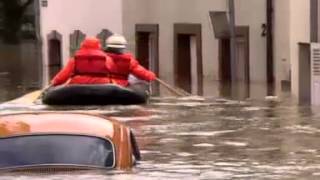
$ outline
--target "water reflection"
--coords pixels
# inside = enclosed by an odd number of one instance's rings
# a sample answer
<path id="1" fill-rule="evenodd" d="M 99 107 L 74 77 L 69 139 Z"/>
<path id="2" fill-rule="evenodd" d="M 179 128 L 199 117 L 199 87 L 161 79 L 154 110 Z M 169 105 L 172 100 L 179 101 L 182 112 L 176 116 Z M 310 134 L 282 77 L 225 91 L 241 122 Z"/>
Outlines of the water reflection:
<path id="1" fill-rule="evenodd" d="M 14 99 L 16 97 L 20 95 L 22 95 L 21 88 L 17 85 L 13 84 L 8 76 L 9 76 L 9 73 L 7 72 L 0 72 L 0 102 L 3 102 L 10 99 Z"/>

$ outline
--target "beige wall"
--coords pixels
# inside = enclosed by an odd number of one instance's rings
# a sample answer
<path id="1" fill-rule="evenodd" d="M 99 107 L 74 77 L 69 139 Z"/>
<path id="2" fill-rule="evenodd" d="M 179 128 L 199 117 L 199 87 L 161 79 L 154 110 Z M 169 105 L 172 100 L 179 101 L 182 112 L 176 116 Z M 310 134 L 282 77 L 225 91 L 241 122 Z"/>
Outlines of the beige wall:
<path id="1" fill-rule="evenodd" d="M 48 7 L 40 7 L 41 29 L 41 35 L 43 42 L 43 49 L 44 71 L 44 75 L 47 75 L 48 54 L 47 53 L 47 36 L 52 30 L 56 30 L 63 35 L 63 40 L 62 44 L 63 48 L 63 58 L 65 63 L 69 56 L 69 35 L 75 30 L 80 30 L 86 34 L 90 36 L 96 36 L 102 29 L 106 28 L 114 32 L 118 33 L 122 33 L 122 0 L 53 0 L 48 2 Z M 47 77 L 44 77 L 44 81 L 46 84 Z"/>
<path id="2" fill-rule="evenodd" d="M 193 0 L 146 0 L 132 1 L 134 0 L 123 0 L 124 10 L 124 14 L 123 18 L 124 28 L 124 34 L 128 39 L 130 44 L 130 48 L 134 53 L 135 45 L 135 24 L 140 23 L 152 23 L 160 25 L 159 50 L 160 72 L 160 77 L 173 85 L 173 33 L 173 23 L 202 23 L 202 47 L 204 82 L 204 86 L 210 86 L 214 81 L 218 79 L 218 40 L 214 38 L 212 27 L 209 16 L 209 11 L 219 10 L 224 12 L 227 8 L 226 0 L 201 0 L 201 2 Z M 205 95 L 216 95 L 217 89 L 213 87 L 204 88 Z M 163 89 L 161 89 L 161 90 L 163 94 Z"/>
<path id="3" fill-rule="evenodd" d="M 291 72 L 291 85 L 292 93 L 296 98 L 299 92 L 298 89 L 298 80 L 299 70 L 298 72 L 299 53 L 298 42 L 310 42 L 310 1 L 292 0 L 283 0 L 279 1 L 275 1 L 275 52 L 275 56 L 277 77 L 277 82 L 278 88 L 281 80 L 290 80 L 290 70 Z"/>
<path id="4" fill-rule="evenodd" d="M 236 16 L 236 24 L 239 26 L 250 26 L 250 78 L 252 83 L 259 82 L 257 83 L 266 82 L 266 37 L 261 37 L 262 30 L 261 26 L 266 22 L 266 0 L 235 0 Z"/>
<path id="5" fill-rule="evenodd" d="M 274 1 L 274 8 L 275 6 L 274 13 L 274 48 L 274 55 L 275 69 L 276 77 L 275 75 L 276 83 L 276 87 L 277 91 L 280 91 L 280 84 L 282 80 L 286 80 L 286 81 L 290 80 L 290 71 L 291 67 L 290 66 L 291 62 L 290 43 L 290 4 L 291 0 L 283 0 L 279 1 Z"/>
<path id="6" fill-rule="evenodd" d="M 297 96 L 299 92 L 298 91 L 298 77 L 299 73 L 298 68 L 298 43 L 301 42 L 310 42 L 310 1 L 292 0 L 291 0 L 290 9 L 290 41 L 291 39 L 290 47 L 291 51 L 290 52 L 291 60 L 292 78 L 291 76 L 292 82 L 292 92 L 294 96 Z"/>
<path id="7" fill-rule="evenodd" d="M 160 64 L 165 65 L 160 67 L 160 77 L 173 84 L 173 23 L 202 23 L 202 45 L 204 84 L 204 95 L 217 95 L 217 86 L 212 86 L 214 83 L 217 84 L 219 70 L 218 55 L 218 40 L 214 36 L 210 20 L 208 15 L 209 11 L 228 11 L 228 0 L 203 0 L 199 1 L 189 0 L 160 0 L 156 1 L 144 0 L 135 1 L 131 0 L 124 0 L 124 14 L 123 18 L 124 26 L 124 34 L 129 39 L 131 51 L 135 50 L 135 30 L 134 28 L 136 23 L 154 23 L 160 25 Z M 266 38 L 261 36 L 262 30 L 261 25 L 266 22 L 266 0 L 235 0 L 236 18 L 236 24 L 242 26 L 250 26 L 250 77 L 252 82 L 260 82 L 264 83 L 266 80 Z"/>

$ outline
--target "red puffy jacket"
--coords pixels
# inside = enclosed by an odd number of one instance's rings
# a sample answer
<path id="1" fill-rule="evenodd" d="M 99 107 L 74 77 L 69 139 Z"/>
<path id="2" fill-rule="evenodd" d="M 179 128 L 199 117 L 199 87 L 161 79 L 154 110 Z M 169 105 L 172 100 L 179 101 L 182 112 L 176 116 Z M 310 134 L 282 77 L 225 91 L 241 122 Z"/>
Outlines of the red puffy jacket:
<path id="1" fill-rule="evenodd" d="M 55 86 L 67 83 L 68 84 L 105 84 L 110 83 L 112 82 L 108 76 L 103 76 L 99 74 L 91 74 L 93 75 L 87 74 L 76 74 L 75 71 L 75 62 L 74 58 L 71 58 L 68 62 L 68 64 L 55 76 L 51 82 L 52 85 Z"/>
<path id="2" fill-rule="evenodd" d="M 154 73 L 146 69 L 138 63 L 138 61 L 134 59 L 132 55 L 130 54 L 121 54 L 107 53 L 107 55 L 112 58 L 107 59 L 107 68 L 110 74 L 110 78 L 112 82 L 123 86 L 127 86 L 128 84 L 128 78 L 129 74 L 132 74 L 138 78 L 143 80 L 150 81 L 155 80 L 156 77 Z"/>
<path id="3" fill-rule="evenodd" d="M 100 43 L 98 39 L 94 38 L 87 38 L 82 42 L 80 49 L 76 52 L 75 57 L 69 60 L 67 65 L 55 76 L 51 83 L 55 86 L 60 85 L 65 83 L 70 84 L 105 84 L 112 83 L 124 86 L 128 86 L 128 77 L 130 73 L 141 79 L 148 81 L 154 80 L 156 75 L 152 72 L 147 70 L 140 65 L 137 60 L 135 60 L 131 54 L 115 54 L 109 53 L 105 54 L 104 52 L 100 50 Z"/>
<path id="4" fill-rule="evenodd" d="M 110 57 L 107 57 L 105 53 L 101 49 L 99 40 L 95 38 L 86 38 L 81 45 L 80 50 L 77 51 L 74 57 L 69 60 L 67 65 L 55 76 L 51 83 L 55 86 L 66 83 L 68 80 L 68 84 L 101 84 L 112 83 L 108 76 L 108 72 L 106 63 Z"/>

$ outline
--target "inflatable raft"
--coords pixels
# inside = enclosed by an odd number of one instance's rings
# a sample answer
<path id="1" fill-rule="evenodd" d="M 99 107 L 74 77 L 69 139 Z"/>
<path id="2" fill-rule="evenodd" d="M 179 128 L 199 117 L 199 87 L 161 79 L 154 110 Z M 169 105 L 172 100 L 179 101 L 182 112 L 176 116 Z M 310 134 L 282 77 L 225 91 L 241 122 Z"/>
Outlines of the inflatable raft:
<path id="1" fill-rule="evenodd" d="M 49 105 L 122 105 L 141 104 L 146 102 L 148 98 L 147 85 L 143 84 L 136 84 L 132 86 L 127 88 L 121 87 L 117 85 L 109 84 L 111 85 L 75 85 L 59 86 L 50 88 L 43 93 L 42 100 L 43 103 Z"/>

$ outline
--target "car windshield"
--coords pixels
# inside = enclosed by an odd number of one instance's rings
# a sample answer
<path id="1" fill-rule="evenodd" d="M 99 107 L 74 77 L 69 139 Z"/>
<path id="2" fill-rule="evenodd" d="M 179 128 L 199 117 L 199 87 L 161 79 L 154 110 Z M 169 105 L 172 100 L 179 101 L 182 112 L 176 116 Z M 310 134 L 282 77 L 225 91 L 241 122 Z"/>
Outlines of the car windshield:
<path id="1" fill-rule="evenodd" d="M 113 168 L 115 163 L 114 147 L 110 140 L 90 136 L 74 135 L 29 135 L 27 136 L 20 136 L 5 138 L 0 138 L 0 168 L 11 168 L 27 166 L 56 165 L 78 165 L 92 167 L 102 167 Z"/>

